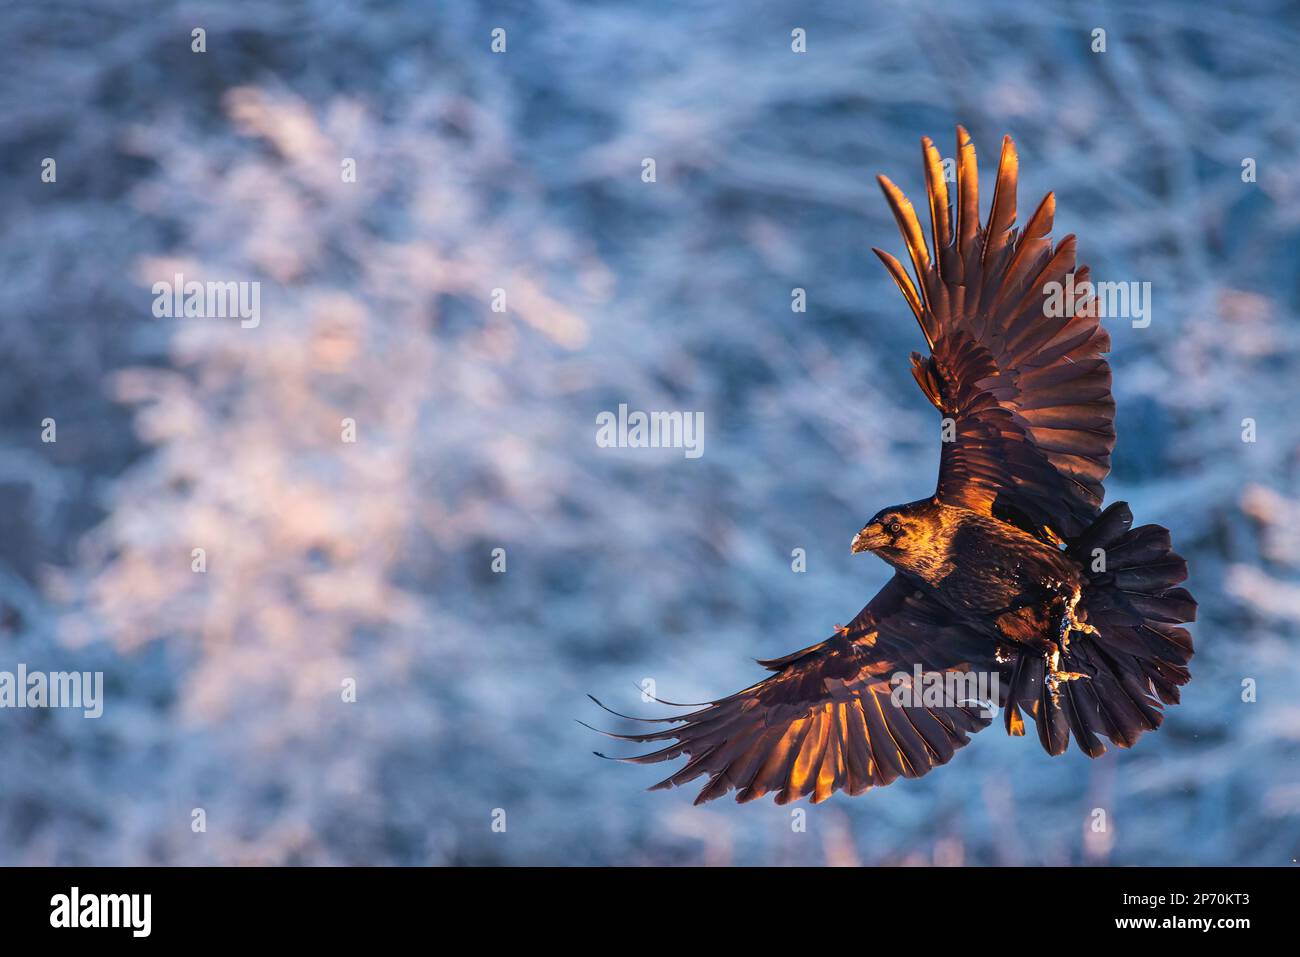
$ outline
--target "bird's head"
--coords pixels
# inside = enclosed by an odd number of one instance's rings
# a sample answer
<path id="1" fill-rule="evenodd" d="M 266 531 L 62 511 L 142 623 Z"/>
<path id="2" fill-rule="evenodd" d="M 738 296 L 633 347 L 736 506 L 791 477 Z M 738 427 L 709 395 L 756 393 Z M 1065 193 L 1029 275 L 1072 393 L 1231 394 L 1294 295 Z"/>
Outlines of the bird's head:
<path id="1" fill-rule="evenodd" d="M 853 539 L 851 549 L 853 553 L 873 551 L 892 564 L 897 564 L 900 558 L 920 549 L 933 539 L 934 528 L 938 521 L 936 507 L 929 499 L 920 502 L 883 509 L 866 524 Z"/>

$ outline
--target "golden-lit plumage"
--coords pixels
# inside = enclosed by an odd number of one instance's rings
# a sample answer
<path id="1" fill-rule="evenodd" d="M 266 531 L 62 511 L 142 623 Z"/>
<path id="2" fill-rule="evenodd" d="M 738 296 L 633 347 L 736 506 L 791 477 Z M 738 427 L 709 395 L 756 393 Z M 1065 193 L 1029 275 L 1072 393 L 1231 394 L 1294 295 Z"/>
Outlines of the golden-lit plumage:
<path id="1" fill-rule="evenodd" d="M 1061 317 L 1045 314 L 1043 288 L 1075 272 L 1076 286 L 1087 280 L 1086 266 L 1075 270 L 1075 237 L 1050 243 L 1055 201 L 1049 193 L 1021 231 L 1015 229 L 1018 158 L 1010 138 L 1004 139 L 988 221 L 980 225 L 975 146 L 959 126 L 956 204 L 951 203 L 939 153 L 928 138 L 922 141 L 931 226 L 931 246 L 907 197 L 883 175 L 879 181 L 904 239 L 916 278 L 892 255 L 876 249 L 922 330 L 930 355 L 912 354 L 913 375 L 952 430 L 943 445 L 938 486 L 931 498 L 883 510 L 857 534 L 852 550 L 874 552 L 895 567 L 895 576 L 852 622 L 825 641 L 763 664 L 776 673 L 750 688 L 678 717 L 648 719 L 667 728 L 616 738 L 668 744 L 655 752 L 622 760 L 647 764 L 687 756 L 687 764 L 655 787 L 669 787 L 708 775 L 696 803 L 733 791 L 741 802 L 775 792 L 778 804 L 810 795 L 815 803 L 841 788 L 852 794 L 942 765 L 990 720 L 987 708 L 965 698 L 923 696 L 916 677 L 994 675 L 1008 733 L 1024 734 L 1023 708 L 1035 722 L 1042 745 L 1051 755 L 1064 752 L 1071 734 L 1089 756 L 1104 752 L 1103 737 L 1125 748 L 1162 721 L 1161 705 L 1177 703 L 1192 652 L 1191 637 L 1180 624 L 1195 618 L 1195 600 L 1181 587 L 1187 569 L 1159 525 L 1132 529 L 1132 516 L 1124 502 L 1100 511 L 1115 435 L 1107 336 L 1089 299 Z"/>

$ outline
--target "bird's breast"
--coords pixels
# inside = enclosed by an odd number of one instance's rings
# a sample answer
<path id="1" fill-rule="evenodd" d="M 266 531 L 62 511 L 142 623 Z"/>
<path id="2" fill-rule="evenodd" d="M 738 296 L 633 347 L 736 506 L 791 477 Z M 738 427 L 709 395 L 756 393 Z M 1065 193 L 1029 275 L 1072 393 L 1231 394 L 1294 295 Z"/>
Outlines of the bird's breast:
<path id="1" fill-rule="evenodd" d="M 982 523 L 965 525 L 953 535 L 946 575 L 934 583 L 939 599 L 955 610 L 990 615 L 1050 600 L 1062 585 L 1071 586 L 1079 580 L 1079 571 L 1074 562 L 1061 552 L 1016 529 L 998 527 L 1001 523 Z"/>

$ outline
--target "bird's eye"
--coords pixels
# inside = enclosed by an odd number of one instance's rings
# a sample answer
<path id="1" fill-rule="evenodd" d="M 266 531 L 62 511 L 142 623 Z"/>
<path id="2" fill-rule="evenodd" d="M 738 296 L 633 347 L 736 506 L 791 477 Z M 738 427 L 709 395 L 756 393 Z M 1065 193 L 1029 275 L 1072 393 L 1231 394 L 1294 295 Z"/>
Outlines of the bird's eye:
<path id="1" fill-rule="evenodd" d="M 901 529 L 901 524 L 897 521 L 893 521 L 889 527 L 891 532 L 898 533 Z"/>

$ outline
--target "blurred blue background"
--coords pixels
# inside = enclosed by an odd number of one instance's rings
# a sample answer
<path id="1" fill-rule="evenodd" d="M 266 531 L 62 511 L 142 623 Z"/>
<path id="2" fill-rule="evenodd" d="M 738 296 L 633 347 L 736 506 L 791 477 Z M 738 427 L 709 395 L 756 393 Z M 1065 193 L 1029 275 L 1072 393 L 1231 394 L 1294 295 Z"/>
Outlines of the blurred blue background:
<path id="1" fill-rule="evenodd" d="M 1300 17 L 1294 4 L 1080 3 L 353 3 L 18 3 L 0 9 L 0 435 L 0 668 L 104 670 L 105 713 L 0 710 L 0 864 L 706 863 L 1291 864 L 1300 853 L 1299 485 L 1300 235 Z M 937 471 L 936 417 L 908 374 L 920 333 L 869 247 L 902 248 L 872 177 L 883 170 L 917 199 L 923 133 L 950 156 L 956 122 L 972 130 L 989 188 L 1000 136 L 1012 133 L 1021 152 L 1021 218 L 1049 188 L 1058 192 L 1057 236 L 1074 231 L 1096 278 L 1153 283 L 1151 327 L 1111 321 L 1119 436 L 1108 494 L 1173 530 L 1201 607 L 1193 681 L 1161 730 L 1130 752 L 1049 759 L 1032 739 L 1009 740 L 996 724 L 930 777 L 808 808 L 805 832 L 771 802 L 691 808 L 692 789 L 646 794 L 658 771 L 599 762 L 605 742 L 573 721 L 605 718 L 583 693 L 640 714 L 643 679 L 672 701 L 717 698 L 762 677 L 753 661 L 814 643 L 854 614 L 887 578 L 883 563 L 847 552 L 850 536 L 880 506 L 929 494 Z M 705 455 L 597 448 L 596 415 L 619 406 L 703 412 Z M 151 284 L 179 272 L 200 280 L 261 282 L 261 322 L 153 318 Z M 340 442 L 342 419 L 357 421 L 357 443 Z M 807 53 L 791 52 L 793 29 L 806 29 Z M 192 548 L 207 552 L 206 574 L 191 571 Z M 791 311 L 793 288 L 807 290 L 807 312 Z"/>

